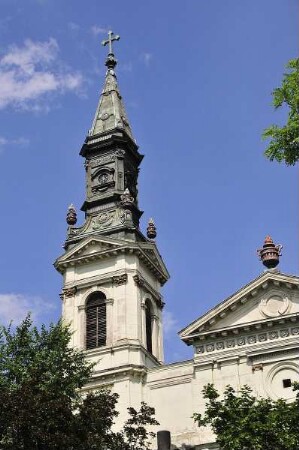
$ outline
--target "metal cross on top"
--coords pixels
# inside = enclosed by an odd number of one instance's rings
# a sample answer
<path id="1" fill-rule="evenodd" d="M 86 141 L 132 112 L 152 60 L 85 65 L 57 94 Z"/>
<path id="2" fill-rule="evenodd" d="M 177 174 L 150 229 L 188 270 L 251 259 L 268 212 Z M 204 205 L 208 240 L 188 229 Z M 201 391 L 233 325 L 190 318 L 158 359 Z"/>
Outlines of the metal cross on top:
<path id="1" fill-rule="evenodd" d="M 102 43 L 103 46 L 109 45 L 109 54 L 113 54 L 113 50 L 112 45 L 113 41 L 117 41 L 120 40 L 120 36 L 118 35 L 114 35 L 112 31 L 108 31 L 108 38 L 107 40 L 103 40 Z"/>

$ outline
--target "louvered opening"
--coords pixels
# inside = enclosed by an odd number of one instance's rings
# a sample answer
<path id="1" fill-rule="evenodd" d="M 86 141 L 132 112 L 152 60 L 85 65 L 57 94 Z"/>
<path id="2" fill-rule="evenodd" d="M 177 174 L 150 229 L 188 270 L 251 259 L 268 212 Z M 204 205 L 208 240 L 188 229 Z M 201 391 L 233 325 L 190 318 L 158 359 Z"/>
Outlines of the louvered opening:
<path id="1" fill-rule="evenodd" d="M 149 300 L 146 300 L 145 306 L 146 305 L 145 311 L 146 317 L 146 345 L 147 349 L 151 354 L 152 352 L 152 317 L 151 305 Z"/>
<path id="2" fill-rule="evenodd" d="M 90 349 L 106 345 L 106 296 L 101 292 L 95 292 L 90 295 L 87 301 L 86 308 L 86 348 Z"/>

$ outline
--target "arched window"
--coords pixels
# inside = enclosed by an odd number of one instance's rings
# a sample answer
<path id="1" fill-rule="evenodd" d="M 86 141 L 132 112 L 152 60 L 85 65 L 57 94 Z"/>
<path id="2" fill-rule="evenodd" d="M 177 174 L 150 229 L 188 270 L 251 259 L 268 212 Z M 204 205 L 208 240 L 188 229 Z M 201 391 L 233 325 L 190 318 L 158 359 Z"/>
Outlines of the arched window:
<path id="1" fill-rule="evenodd" d="M 149 352 L 152 353 L 152 309 L 150 300 L 147 299 L 145 303 L 145 309 L 146 321 L 145 319 L 146 327 L 146 347 Z"/>
<path id="2" fill-rule="evenodd" d="M 106 344 L 106 296 L 101 292 L 93 292 L 88 298 L 86 304 L 86 348 L 90 349 L 107 345 Z"/>

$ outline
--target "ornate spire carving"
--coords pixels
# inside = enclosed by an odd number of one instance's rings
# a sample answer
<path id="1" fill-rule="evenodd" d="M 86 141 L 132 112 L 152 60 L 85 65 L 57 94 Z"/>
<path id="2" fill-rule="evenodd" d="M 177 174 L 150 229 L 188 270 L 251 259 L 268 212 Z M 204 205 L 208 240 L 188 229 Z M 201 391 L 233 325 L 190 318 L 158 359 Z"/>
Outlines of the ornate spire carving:
<path id="1" fill-rule="evenodd" d="M 119 90 L 116 75 L 114 70 L 117 63 L 113 50 L 113 44 L 121 38 L 109 31 L 107 40 L 103 41 L 103 45 L 108 46 L 108 55 L 105 63 L 107 67 L 103 90 L 101 94 L 91 129 L 79 153 L 85 158 L 86 184 L 86 197 L 81 209 L 85 214 L 85 223 L 79 228 L 71 227 L 67 240 L 66 246 L 78 241 L 89 234 L 96 233 L 134 240 L 142 239 L 146 242 L 146 237 L 142 235 L 139 229 L 139 221 L 142 214 L 138 204 L 138 177 L 139 167 L 143 157 L 138 151 L 138 147 L 133 137 Z M 75 210 L 71 209 L 68 213 L 67 222 L 74 225 L 76 219 Z"/>
<path id="2" fill-rule="evenodd" d="M 272 238 L 268 235 L 266 237 L 262 248 L 257 250 L 258 255 L 264 266 L 268 269 L 272 269 L 276 267 L 279 263 L 279 256 L 281 256 L 282 245 L 279 244 L 277 245 L 274 244 Z"/>
<path id="3" fill-rule="evenodd" d="M 121 196 L 121 205 L 125 208 L 129 208 L 133 205 L 134 201 L 134 197 L 131 194 L 128 188 L 126 188 L 124 192 Z"/>
<path id="4" fill-rule="evenodd" d="M 75 225 L 77 222 L 77 215 L 76 210 L 73 204 L 70 204 L 68 208 L 66 219 L 66 222 L 71 226 Z"/>
<path id="5" fill-rule="evenodd" d="M 109 45 L 109 52 L 105 64 L 108 68 L 106 75 L 104 86 L 97 109 L 92 126 L 89 132 L 90 137 L 102 133 L 106 133 L 110 131 L 119 129 L 123 131 L 133 140 L 134 140 L 133 136 L 118 87 L 116 75 L 114 69 L 117 64 L 117 60 L 115 58 L 112 45 L 114 41 L 118 41 L 121 36 L 114 35 L 112 31 L 109 31 L 107 40 L 102 41 L 102 45 Z"/>

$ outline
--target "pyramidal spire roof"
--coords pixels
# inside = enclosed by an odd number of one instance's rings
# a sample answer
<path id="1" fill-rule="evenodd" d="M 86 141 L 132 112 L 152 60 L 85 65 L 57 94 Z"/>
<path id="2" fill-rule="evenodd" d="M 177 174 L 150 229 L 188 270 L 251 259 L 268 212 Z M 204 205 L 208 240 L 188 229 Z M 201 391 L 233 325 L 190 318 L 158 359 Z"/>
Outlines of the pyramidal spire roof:
<path id="1" fill-rule="evenodd" d="M 103 45 L 109 45 L 109 52 L 105 64 L 107 66 L 107 70 L 104 85 L 99 101 L 91 129 L 89 131 L 89 137 L 93 136 L 111 131 L 116 129 L 120 129 L 126 132 L 132 140 L 134 140 L 127 116 L 117 82 L 117 78 L 114 70 L 117 63 L 113 52 L 112 45 L 113 41 L 119 40 L 120 36 L 114 35 L 112 31 L 108 31 L 108 39 L 102 42 Z"/>

